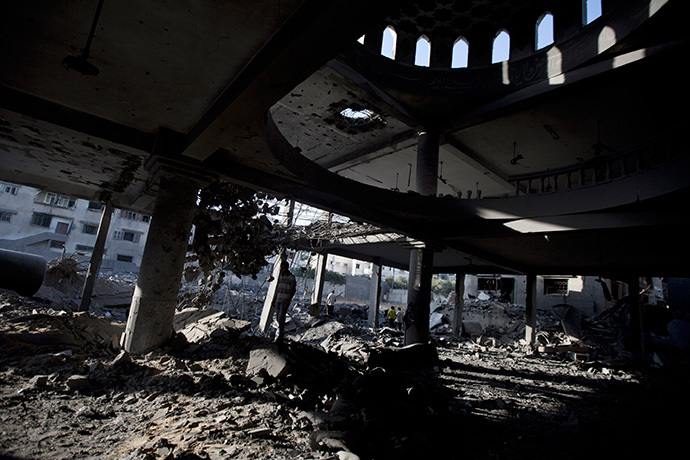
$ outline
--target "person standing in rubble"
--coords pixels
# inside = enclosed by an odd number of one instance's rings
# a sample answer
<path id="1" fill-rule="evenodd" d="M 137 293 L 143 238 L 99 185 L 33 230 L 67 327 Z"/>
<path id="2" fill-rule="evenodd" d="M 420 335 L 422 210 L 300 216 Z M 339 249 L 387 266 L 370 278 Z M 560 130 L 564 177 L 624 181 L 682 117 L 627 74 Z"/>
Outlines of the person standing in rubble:
<path id="1" fill-rule="evenodd" d="M 289 270 L 289 263 L 286 261 L 282 261 L 280 267 L 280 274 L 277 280 L 276 290 L 272 302 L 272 306 L 275 310 L 278 324 L 278 332 L 276 338 L 276 342 L 282 342 L 284 337 L 285 324 L 287 311 L 296 292 L 296 280 L 294 276 Z"/>
<path id="2" fill-rule="evenodd" d="M 403 324 L 403 320 L 404 314 L 401 307 L 398 307 L 398 311 L 396 312 L 395 323 L 396 329 L 403 331 L 404 329 Z"/>
<path id="3" fill-rule="evenodd" d="M 395 326 L 396 313 L 394 307 L 391 307 L 389 310 L 387 315 L 388 319 L 388 324 L 390 328 L 394 328 Z"/>
<path id="4" fill-rule="evenodd" d="M 335 292 L 336 291 L 332 290 L 327 297 L 326 303 L 327 309 L 327 314 L 332 316 L 334 312 L 334 305 L 336 297 Z"/>

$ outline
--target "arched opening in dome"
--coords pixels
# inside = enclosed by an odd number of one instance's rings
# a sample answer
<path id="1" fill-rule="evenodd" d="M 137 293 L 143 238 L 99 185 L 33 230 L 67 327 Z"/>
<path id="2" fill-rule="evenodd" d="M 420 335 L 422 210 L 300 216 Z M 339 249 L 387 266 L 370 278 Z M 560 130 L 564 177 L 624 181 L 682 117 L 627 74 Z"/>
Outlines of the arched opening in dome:
<path id="1" fill-rule="evenodd" d="M 554 28 L 553 15 L 547 12 L 542 15 L 537 22 L 536 27 L 536 39 L 535 37 L 536 50 L 539 50 L 554 43 Z"/>
<path id="2" fill-rule="evenodd" d="M 510 37 L 507 31 L 503 29 L 496 36 L 493 43 L 492 58 L 492 63 L 497 63 L 507 61 L 509 60 L 510 48 Z"/>
<path id="3" fill-rule="evenodd" d="M 451 68 L 468 68 L 468 63 L 469 47 L 468 42 L 464 37 L 459 37 L 455 42 L 452 49 L 452 55 Z"/>
<path id="4" fill-rule="evenodd" d="M 387 26 L 383 33 L 381 53 L 384 56 L 394 60 L 395 59 L 397 38 L 397 34 L 395 30 L 392 26 Z"/>
<path id="5" fill-rule="evenodd" d="M 583 0 L 582 10 L 583 12 L 583 24 L 585 25 L 589 24 L 598 18 L 602 15 L 602 4 L 601 0 Z"/>
<path id="6" fill-rule="evenodd" d="M 429 40 L 424 34 L 416 41 L 415 64 L 416 66 L 420 66 L 429 67 L 430 63 L 430 55 L 431 45 Z"/>

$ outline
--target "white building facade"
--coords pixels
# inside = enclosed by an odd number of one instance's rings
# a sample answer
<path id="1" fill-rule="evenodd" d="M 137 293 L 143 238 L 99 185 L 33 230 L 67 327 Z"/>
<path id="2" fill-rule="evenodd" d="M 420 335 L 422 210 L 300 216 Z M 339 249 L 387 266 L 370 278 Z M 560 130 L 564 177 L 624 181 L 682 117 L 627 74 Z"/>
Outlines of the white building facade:
<path id="1" fill-rule="evenodd" d="M 62 256 L 76 255 L 85 258 L 90 257 L 94 247 L 101 217 L 104 207 L 102 203 L 93 202 L 30 187 L 0 181 L 0 248 L 41 255 L 48 260 Z M 102 269 L 110 269 L 136 272 L 141 264 L 142 256 L 150 221 L 150 216 L 124 210 L 116 209 L 113 214 L 106 240 Z"/>

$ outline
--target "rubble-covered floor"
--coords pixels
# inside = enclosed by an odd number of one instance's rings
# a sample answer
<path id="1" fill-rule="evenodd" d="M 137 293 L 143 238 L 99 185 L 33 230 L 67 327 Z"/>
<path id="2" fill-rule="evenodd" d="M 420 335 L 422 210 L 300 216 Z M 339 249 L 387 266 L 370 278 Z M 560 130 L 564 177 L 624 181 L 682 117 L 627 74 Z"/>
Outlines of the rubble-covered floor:
<path id="1" fill-rule="evenodd" d="M 103 315 L 64 312 L 7 291 L 0 291 L 0 457 L 18 459 L 257 459 L 411 459 L 623 458 L 651 450 L 657 457 L 685 448 L 686 416 L 690 408 L 688 367 L 682 358 L 663 368 L 651 368 L 648 362 L 595 360 L 573 361 L 566 353 L 532 354 L 514 342 L 460 339 L 447 334 L 435 336 L 438 359 L 426 347 L 398 348 L 401 333 L 385 328 L 375 333 L 329 317 L 294 329 L 289 342 L 279 350 L 264 338 L 253 335 L 250 323 L 207 311 L 202 314 L 189 310 L 178 313 L 177 328 L 186 331 L 166 347 L 135 359 L 119 352 L 117 343 L 123 324 Z"/>

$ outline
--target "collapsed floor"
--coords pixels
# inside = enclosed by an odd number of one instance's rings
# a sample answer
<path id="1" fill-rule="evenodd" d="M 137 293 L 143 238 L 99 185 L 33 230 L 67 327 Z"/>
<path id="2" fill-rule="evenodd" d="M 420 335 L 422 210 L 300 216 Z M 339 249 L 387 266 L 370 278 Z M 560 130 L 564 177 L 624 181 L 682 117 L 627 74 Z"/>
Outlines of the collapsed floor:
<path id="1" fill-rule="evenodd" d="M 186 459 L 263 458 L 288 459 L 553 458 L 571 458 L 631 455 L 651 447 L 661 455 L 684 446 L 684 425 L 679 418 L 690 410 L 688 360 L 684 352 L 666 350 L 663 360 L 635 360 L 618 347 L 620 337 L 597 322 L 591 329 L 597 333 L 583 341 L 571 341 L 552 313 L 540 317 L 539 347 L 534 351 L 520 343 L 522 320 L 519 307 L 493 301 L 469 303 L 465 316 L 482 323 L 480 336 L 458 337 L 449 333 L 442 307 L 435 313 L 434 347 L 402 347 L 402 333 L 391 328 L 369 329 L 360 305 L 339 305 L 335 317 L 310 318 L 300 304 L 291 311 L 289 342 L 279 349 L 255 331 L 256 301 L 229 315 L 214 310 L 182 309 L 176 314 L 176 336 L 167 346 L 140 357 L 131 357 L 118 349 L 125 311 L 99 306 L 98 313 L 73 313 L 65 302 L 23 298 L 9 291 L 0 291 L 0 456 L 17 459 Z"/>

